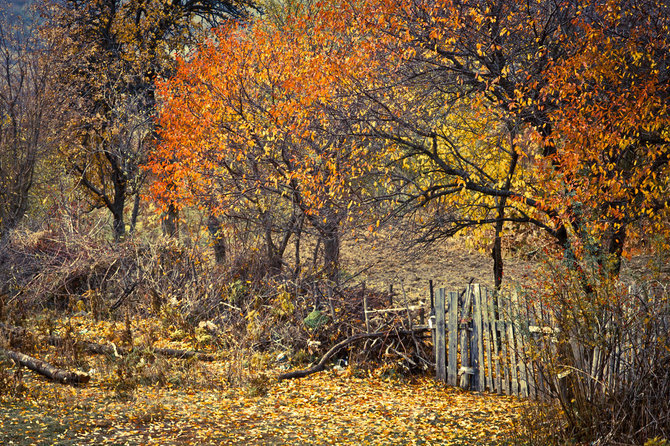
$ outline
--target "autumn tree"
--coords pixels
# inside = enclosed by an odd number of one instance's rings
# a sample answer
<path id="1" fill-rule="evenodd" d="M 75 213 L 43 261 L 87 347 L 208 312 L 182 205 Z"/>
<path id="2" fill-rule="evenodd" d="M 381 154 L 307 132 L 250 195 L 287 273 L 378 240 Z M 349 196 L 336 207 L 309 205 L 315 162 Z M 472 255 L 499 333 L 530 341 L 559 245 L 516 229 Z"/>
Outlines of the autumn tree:
<path id="1" fill-rule="evenodd" d="M 374 166 L 378 155 L 369 141 L 349 139 L 354 121 L 339 120 L 332 110 L 360 110 L 359 98 L 343 89 L 340 81 L 349 77 L 345 70 L 357 70 L 362 75 L 375 65 L 369 51 L 371 43 L 365 34 L 347 34 L 333 18 L 351 12 L 335 2 L 329 6 L 298 6 L 286 21 L 258 19 L 249 27 L 226 27 L 208 44 L 200 47 L 192 59 L 181 64 L 175 77 L 160 87 L 165 102 L 161 115 L 161 143 L 152 160 L 152 168 L 160 179 L 154 186 L 154 193 L 165 202 L 181 201 L 203 206 L 216 215 L 229 221 L 244 219 L 256 222 L 264 240 L 267 261 L 275 271 L 281 268 L 283 256 L 291 236 L 297 237 L 306 221 L 316 232 L 324 246 L 324 270 L 331 279 L 337 276 L 341 225 L 357 211 L 363 193 L 361 183 Z"/>
<path id="2" fill-rule="evenodd" d="M 198 171 L 199 179 L 217 177 L 198 168 L 215 155 L 195 156 L 202 141 L 217 154 L 233 156 L 225 174 L 257 182 L 234 190 L 260 190 L 276 181 L 289 189 L 278 196 L 290 197 L 315 227 L 338 219 L 322 215 L 334 193 L 319 195 L 320 205 L 301 206 L 316 191 L 328 191 L 329 167 L 328 160 L 348 160 L 347 147 L 357 148 L 353 153 L 375 154 L 376 168 L 391 160 L 394 197 L 407 207 L 416 206 L 429 211 L 428 239 L 470 230 L 479 238 L 487 235 L 481 228 L 493 227 L 492 253 L 496 286 L 503 278 L 502 238 L 509 223 L 541 228 L 568 257 L 577 255 L 587 226 L 601 233 L 590 237 L 619 259 L 625 238 L 616 215 L 622 208 L 620 195 L 601 210 L 582 210 L 588 201 L 569 199 L 587 189 L 594 198 L 623 179 L 609 172 L 610 183 L 594 182 L 584 167 L 596 165 L 611 148 L 603 144 L 580 164 L 574 156 L 589 145 L 576 136 L 595 142 L 595 135 L 635 135 L 646 135 L 643 146 L 654 151 L 637 150 L 640 160 L 632 161 L 630 147 L 623 158 L 632 163 L 622 172 L 649 160 L 654 170 L 639 175 L 654 186 L 631 182 L 629 198 L 638 229 L 651 213 L 663 222 L 662 172 L 666 165 L 664 97 L 664 9 L 651 3 L 633 2 L 623 9 L 605 1 L 583 6 L 578 2 L 459 2 L 451 1 L 399 3 L 381 0 L 362 2 L 325 2 L 303 13 L 307 20 L 286 20 L 274 28 L 260 21 L 251 29 L 218 37 L 222 44 L 204 60 L 184 65 L 183 75 L 167 96 L 170 107 L 165 116 L 178 116 L 178 122 L 192 122 L 166 134 L 175 152 L 184 140 L 191 145 L 177 156 L 182 160 L 168 167 L 186 178 Z M 241 51 L 241 61 L 222 78 L 215 78 L 226 69 L 207 66 L 222 51 Z M 597 111 L 582 84 L 620 98 L 620 102 L 602 101 L 611 111 Z M 611 134 L 606 127 L 624 110 L 639 121 Z M 640 210 L 639 188 L 657 191 L 653 209 Z M 636 18 L 654 17 L 648 31 L 622 33 Z M 337 157 L 319 152 L 335 143 Z M 247 36 L 258 38 L 258 44 L 250 49 Z M 238 170 L 240 159 L 252 164 Z M 222 97 L 227 105 L 213 110 Z M 616 74 L 593 76 L 606 69 Z M 323 165 L 309 165 L 313 160 L 327 161 Z M 200 124 L 211 121 L 218 124 L 211 128 Z M 638 11 L 629 15 L 609 11 Z M 283 177 L 269 171 L 281 169 Z M 263 39 L 274 42 L 265 48 Z"/>
<path id="3" fill-rule="evenodd" d="M 575 2 L 513 2 L 505 0 L 478 2 L 441 1 L 435 2 L 377 2 L 377 14 L 357 23 L 377 31 L 380 51 L 385 51 L 388 64 L 382 66 L 374 84 L 356 83 L 359 95 L 367 99 L 365 137 L 374 136 L 398 146 L 395 178 L 401 203 L 429 211 L 427 240 L 467 230 L 482 238 L 481 228 L 493 227 L 492 251 L 496 286 L 503 280 L 502 239 L 507 224 L 528 225 L 542 229 L 567 256 L 576 256 L 586 224 L 601 232 L 593 240 L 620 259 L 623 227 L 610 218 L 622 210 L 620 194 L 602 209 L 582 210 L 606 189 L 621 190 L 617 183 L 630 184 L 630 191 L 638 190 L 642 180 L 632 182 L 610 171 L 617 163 L 602 157 L 611 152 L 612 137 L 638 135 L 635 144 L 654 150 L 636 150 L 641 158 L 633 162 L 630 146 L 622 157 L 630 162 L 621 172 L 649 164 L 653 172 L 639 167 L 640 178 L 653 182 L 657 194 L 666 189 L 655 170 L 666 166 L 664 90 L 666 34 L 662 32 L 667 15 L 666 7 L 643 2 L 630 2 L 624 7 L 606 1 L 585 5 Z M 661 219 L 664 200 L 657 197 L 653 208 L 639 209 L 640 195 L 626 197 L 637 219 L 653 214 Z M 598 138 L 608 140 L 580 162 L 575 157 Z M 608 170 L 609 182 L 601 175 L 596 183 L 586 167 Z M 583 201 L 570 198 L 587 189 L 592 198 Z M 649 21 L 649 28 L 637 31 L 635 20 Z M 618 100 L 601 100 L 599 108 L 593 103 L 595 97 L 610 97 Z"/>
<path id="4" fill-rule="evenodd" d="M 409 208 L 418 206 L 433 215 L 426 224 L 426 240 L 450 236 L 464 230 L 479 231 L 484 227 L 494 226 L 493 251 L 495 284 L 500 285 L 502 278 L 502 239 L 505 223 L 532 224 L 544 228 L 564 244 L 564 228 L 551 226 L 547 212 L 535 213 L 542 205 L 529 191 L 533 188 L 534 175 L 525 160 L 527 154 L 537 149 L 528 140 L 528 134 L 536 133 L 547 136 L 551 133 L 551 124 L 547 115 L 549 108 L 539 96 L 544 71 L 551 61 L 563 55 L 563 42 L 572 27 L 576 6 L 570 3 L 493 1 L 489 2 L 413 2 L 404 4 L 382 1 L 376 2 L 378 14 L 361 22 L 379 35 L 379 50 L 386 53 L 387 63 L 379 73 L 374 85 L 356 84 L 360 95 L 366 98 L 369 108 L 364 120 L 368 123 L 363 133 L 398 146 L 395 179 L 400 202 Z"/>
<path id="5" fill-rule="evenodd" d="M 579 241 L 578 254 L 594 259 L 606 273 L 619 274 L 622 256 L 631 254 L 629 241 L 643 240 L 653 233 L 662 240 L 659 247 L 667 250 L 670 186 L 668 182 L 670 154 L 670 112 L 667 107 L 670 96 L 670 11 L 668 5 L 647 1 L 630 0 L 625 2 L 607 2 L 583 9 L 577 21 L 579 39 L 566 42 L 565 49 L 567 56 L 549 67 L 543 95 L 557 105 L 550 115 L 554 128 L 551 139 L 545 142 L 553 148 L 551 155 L 539 161 L 544 194 L 542 198 L 548 208 L 552 208 Z"/>
<path id="6" fill-rule="evenodd" d="M 55 65 L 59 87 L 68 103 L 69 118 L 63 127 L 61 150 L 78 182 L 90 194 L 92 206 L 107 208 L 112 215 L 114 236 L 118 241 L 126 232 L 126 205 L 129 198 L 134 197 L 134 206 L 129 227 L 134 228 L 145 173 L 140 167 L 146 160 L 147 144 L 155 134 L 155 80 L 170 75 L 174 66 L 174 55 L 199 39 L 200 33 L 224 20 L 245 15 L 246 3 L 234 1 L 167 1 L 129 2 L 118 0 L 45 0 L 42 5 L 44 20 L 42 29 L 45 40 L 51 43 L 59 59 Z"/>
<path id="7" fill-rule="evenodd" d="M 47 49 L 38 40 L 34 27 L 29 20 L 9 13 L 3 10 L 0 14 L 0 241 L 13 228 L 18 225 L 28 210 L 31 200 L 31 190 L 36 181 L 36 173 L 39 163 L 50 148 L 51 134 L 59 114 L 50 78 L 50 68 Z"/>

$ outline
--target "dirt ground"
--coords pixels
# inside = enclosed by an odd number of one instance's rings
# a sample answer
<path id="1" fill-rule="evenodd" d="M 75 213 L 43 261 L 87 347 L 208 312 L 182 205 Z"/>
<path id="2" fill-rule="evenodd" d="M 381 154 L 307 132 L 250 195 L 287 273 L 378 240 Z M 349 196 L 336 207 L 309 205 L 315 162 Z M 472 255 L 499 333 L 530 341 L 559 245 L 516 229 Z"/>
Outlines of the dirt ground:
<path id="1" fill-rule="evenodd" d="M 491 256 L 475 250 L 468 249 L 462 239 L 448 239 L 437 242 L 431 246 L 411 246 L 400 231 L 386 230 L 378 234 L 348 238 L 344 240 L 341 254 L 345 277 L 355 282 L 365 281 L 367 286 L 381 290 L 388 290 L 392 284 L 394 292 L 402 297 L 403 290 L 412 301 L 419 300 L 426 301 L 429 297 L 429 281 L 433 280 L 435 290 L 443 286 L 448 291 L 457 291 L 464 288 L 470 282 L 489 286 L 493 285 L 493 261 Z M 519 258 L 510 257 L 505 259 L 505 278 L 511 283 L 522 281 L 529 275 L 535 266 L 533 262 L 523 260 Z"/>
<path id="2" fill-rule="evenodd" d="M 454 238 L 442 240 L 428 247 L 421 245 L 412 245 L 406 232 L 401 228 L 384 229 L 378 233 L 346 237 L 342 244 L 341 257 L 345 278 L 355 283 L 365 281 L 367 286 L 380 290 L 389 290 L 390 284 L 397 295 L 402 296 L 403 290 L 412 301 L 429 301 L 429 280 L 433 280 L 435 289 L 443 287 L 448 291 L 460 291 L 470 282 L 493 287 L 493 260 L 490 254 L 467 248 L 464 238 Z M 525 251 L 536 252 L 548 241 L 528 241 L 516 252 L 504 251 L 504 286 L 517 286 L 522 287 L 536 279 L 541 261 L 538 256 L 523 255 Z M 670 279 L 670 259 L 663 255 L 639 255 L 622 259 L 621 279 L 627 283 L 643 283 Z"/>

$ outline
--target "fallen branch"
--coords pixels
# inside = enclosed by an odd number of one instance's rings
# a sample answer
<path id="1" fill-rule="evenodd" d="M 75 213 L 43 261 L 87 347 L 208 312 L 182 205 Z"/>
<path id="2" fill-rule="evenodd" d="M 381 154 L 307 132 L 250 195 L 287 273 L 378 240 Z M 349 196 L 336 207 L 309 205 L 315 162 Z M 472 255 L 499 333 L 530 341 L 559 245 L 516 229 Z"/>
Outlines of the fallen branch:
<path id="1" fill-rule="evenodd" d="M 288 379 L 301 378 L 324 370 L 328 361 L 338 352 L 345 347 L 358 341 L 365 339 L 383 338 L 393 334 L 403 335 L 414 334 L 420 332 L 426 331 L 425 327 L 413 330 L 391 330 L 369 333 L 361 333 L 350 337 L 340 342 L 328 350 L 322 357 L 317 364 L 306 369 L 284 373 L 278 376 L 278 380 L 280 381 Z"/>
<path id="2" fill-rule="evenodd" d="M 85 384 L 90 380 L 90 376 L 82 372 L 72 371 L 57 368 L 42 360 L 11 350 L 0 349 L 0 353 L 8 357 L 18 364 L 27 368 L 54 381 L 65 384 Z"/>

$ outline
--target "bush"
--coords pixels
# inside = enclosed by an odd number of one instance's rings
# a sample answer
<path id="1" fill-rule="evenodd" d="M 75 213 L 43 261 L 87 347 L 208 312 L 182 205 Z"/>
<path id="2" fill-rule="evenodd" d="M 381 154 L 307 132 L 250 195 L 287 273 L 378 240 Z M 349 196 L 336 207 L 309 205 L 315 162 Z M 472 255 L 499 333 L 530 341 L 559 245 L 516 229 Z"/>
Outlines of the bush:
<path id="1" fill-rule="evenodd" d="M 551 334 L 535 338 L 531 352 L 545 380 L 549 384 L 552 396 L 558 399 L 566 420 L 569 434 L 579 441 L 595 442 L 599 444 L 626 443 L 638 444 L 656 437 L 670 439 L 670 295 L 664 287 L 652 283 L 636 287 L 625 286 L 618 278 L 602 274 L 599 269 L 584 263 L 575 268 L 572 264 L 555 265 L 537 291 L 528 294 L 533 296 L 530 306 L 534 311 L 533 317 L 543 326 L 553 327 Z"/>
<path id="2" fill-rule="evenodd" d="M 559 446 L 563 445 L 574 444 L 567 436 L 565 418 L 561 410 L 559 405 L 554 402 L 540 402 L 534 401 L 522 406 L 510 432 L 508 440 L 510 444 L 516 445 L 533 446 Z"/>

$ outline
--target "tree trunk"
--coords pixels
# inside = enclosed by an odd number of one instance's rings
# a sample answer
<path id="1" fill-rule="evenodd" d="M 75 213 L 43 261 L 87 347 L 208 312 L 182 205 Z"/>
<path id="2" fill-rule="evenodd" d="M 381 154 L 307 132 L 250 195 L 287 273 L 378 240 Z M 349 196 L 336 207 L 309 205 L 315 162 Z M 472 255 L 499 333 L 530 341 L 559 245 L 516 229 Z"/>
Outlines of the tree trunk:
<path id="1" fill-rule="evenodd" d="M 324 260 L 324 270 L 328 278 L 334 282 L 338 283 L 339 267 L 340 243 L 339 225 L 336 223 L 331 223 L 326 226 L 322 232 Z"/>
<path id="2" fill-rule="evenodd" d="M 124 206 L 125 202 L 125 196 L 118 201 L 115 202 L 111 210 L 113 215 L 113 227 L 114 239 L 118 242 L 122 240 L 125 235 L 125 225 L 123 211 Z"/>
<path id="3" fill-rule="evenodd" d="M 271 275 L 275 275 L 280 273 L 282 268 L 283 260 L 281 254 L 278 250 L 276 246 L 272 237 L 272 228 L 271 223 L 267 222 L 265 227 L 266 249 L 266 254 L 267 268 Z"/>
<path id="4" fill-rule="evenodd" d="M 296 223 L 294 230 L 295 237 L 294 244 L 295 252 L 294 250 L 295 258 L 294 278 L 299 277 L 302 266 L 301 263 L 301 252 L 300 254 L 301 245 L 302 231 L 304 223 L 304 214 L 301 214 Z"/>
<path id="5" fill-rule="evenodd" d="M 170 203 L 167 210 L 163 216 L 161 225 L 162 225 L 163 234 L 167 237 L 172 238 L 178 236 L 178 221 L 179 217 L 178 210 L 174 204 Z"/>
<path id="6" fill-rule="evenodd" d="M 226 260 L 226 245 L 221 222 L 216 216 L 210 215 L 207 222 L 207 227 L 212 239 L 212 245 L 215 256 L 216 264 L 224 264 Z"/>
<path id="7" fill-rule="evenodd" d="M 608 250 L 609 255 L 607 259 L 606 271 L 610 274 L 616 277 L 619 276 L 621 268 L 621 262 L 623 253 L 623 249 L 626 237 L 626 226 L 620 223 L 620 227 L 615 231 L 610 240 Z"/>
<path id="8" fill-rule="evenodd" d="M 132 209 L 130 228 L 129 232 L 132 234 L 134 232 L 136 225 L 139 212 L 140 202 L 141 197 L 139 193 L 136 193 L 134 198 L 133 211 Z"/>
<path id="9" fill-rule="evenodd" d="M 506 203 L 508 198 L 504 196 L 499 199 L 497 206 L 497 220 L 495 226 L 495 234 L 492 255 L 494 262 L 494 279 L 495 289 L 499 291 L 502 283 L 504 270 L 502 251 L 502 233 L 504 225 Z M 517 165 L 519 156 L 515 146 L 513 144 L 512 149 L 512 154 L 509 165 L 505 185 L 505 190 L 510 190 L 511 184 Z M 514 144 L 515 133 L 511 130 L 510 139 Z"/>
<path id="10" fill-rule="evenodd" d="M 504 268 L 504 264 L 502 254 L 502 241 L 501 234 L 503 227 L 503 221 L 498 221 L 495 226 L 495 234 L 493 246 L 491 254 L 493 258 L 494 263 L 493 267 L 494 281 L 494 286 L 496 291 L 500 290 L 503 278 Z"/>

